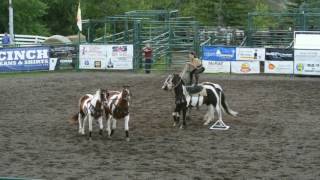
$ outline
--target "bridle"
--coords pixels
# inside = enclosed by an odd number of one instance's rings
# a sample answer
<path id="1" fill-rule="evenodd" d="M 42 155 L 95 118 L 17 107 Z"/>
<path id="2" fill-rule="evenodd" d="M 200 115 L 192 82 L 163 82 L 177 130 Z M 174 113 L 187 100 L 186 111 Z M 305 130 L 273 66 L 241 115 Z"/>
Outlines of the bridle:
<path id="1" fill-rule="evenodd" d="M 177 82 L 173 88 L 174 89 L 179 86 L 182 82 L 182 79 L 179 75 L 178 78 L 179 76 L 179 81 Z M 171 79 L 171 81 L 172 81 L 172 80 Z"/>
<path id="2" fill-rule="evenodd" d="M 168 81 L 170 80 L 172 85 L 173 85 L 172 89 L 174 89 L 179 86 L 182 81 L 182 78 L 179 76 L 180 79 L 179 80 L 176 84 L 172 83 L 172 79 L 174 78 L 174 75 L 169 75 L 169 76 L 165 81 L 164 83 L 166 87 L 167 86 L 169 85 Z"/>

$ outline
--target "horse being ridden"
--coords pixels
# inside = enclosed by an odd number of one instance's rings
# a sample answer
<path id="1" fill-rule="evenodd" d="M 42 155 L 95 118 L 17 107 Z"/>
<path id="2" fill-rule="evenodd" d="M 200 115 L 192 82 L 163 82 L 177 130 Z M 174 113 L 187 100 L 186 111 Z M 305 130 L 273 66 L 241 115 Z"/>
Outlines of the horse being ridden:
<path id="1" fill-rule="evenodd" d="M 80 98 L 79 103 L 79 113 L 75 114 L 72 118 L 74 121 L 78 120 L 79 128 L 79 133 L 84 135 L 85 133 L 85 126 L 87 119 L 89 122 L 89 136 L 91 139 L 92 133 L 92 124 L 93 120 L 98 120 L 99 125 L 100 129 L 99 134 L 102 134 L 103 128 L 103 123 L 102 121 L 104 108 L 102 102 L 105 102 L 105 91 L 100 89 L 98 89 L 94 95 L 88 94 L 85 95 Z"/>
<path id="2" fill-rule="evenodd" d="M 130 103 L 129 102 L 131 98 L 131 93 L 128 86 L 124 86 L 122 90 L 120 91 L 108 91 L 108 95 L 106 103 L 104 103 L 106 119 L 107 119 L 107 131 L 109 136 L 112 136 L 116 128 L 116 124 L 118 119 L 124 119 L 125 123 L 124 122 L 124 127 L 126 135 L 126 138 L 129 142 L 129 118 L 130 120 L 129 107 Z M 111 127 L 112 124 L 112 129 Z"/>
<path id="3" fill-rule="evenodd" d="M 222 120 L 222 116 L 221 109 L 222 109 L 229 114 L 233 116 L 237 116 L 237 113 L 229 108 L 225 100 L 225 96 L 220 85 L 208 82 L 200 84 L 197 86 L 185 86 L 184 82 L 181 77 L 177 74 L 172 74 L 174 75 L 169 75 L 163 85 L 162 89 L 167 90 L 174 90 L 175 94 L 175 102 L 176 106 L 174 111 L 172 115 L 174 119 L 174 126 L 179 123 L 181 110 L 183 118 L 182 117 L 183 122 L 180 128 L 183 128 L 186 124 L 186 112 L 188 108 L 200 106 L 204 104 L 208 105 L 208 111 L 204 117 L 205 125 L 209 124 L 214 118 L 214 110 L 218 111 L 219 120 Z"/>

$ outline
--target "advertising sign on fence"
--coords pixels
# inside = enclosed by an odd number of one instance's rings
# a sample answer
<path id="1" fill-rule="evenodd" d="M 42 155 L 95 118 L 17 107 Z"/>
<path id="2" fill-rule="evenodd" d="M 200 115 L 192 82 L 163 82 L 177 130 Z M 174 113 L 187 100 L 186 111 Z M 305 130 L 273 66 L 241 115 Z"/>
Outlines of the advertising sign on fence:
<path id="1" fill-rule="evenodd" d="M 294 62 L 292 61 L 265 61 L 264 67 L 264 71 L 265 73 L 282 74 L 293 74 L 293 68 Z"/>
<path id="2" fill-rule="evenodd" d="M 80 45 L 79 50 L 79 68 L 82 69 L 105 69 L 106 67 L 107 45 Z"/>
<path id="3" fill-rule="evenodd" d="M 258 61 L 234 61 L 236 62 L 231 62 L 231 71 L 232 73 L 245 74 L 255 74 L 260 73 L 260 62 Z"/>
<path id="4" fill-rule="evenodd" d="M 43 70 L 49 70 L 49 48 L 47 47 L 27 47 L 25 48 L 8 48 L 0 49 L 0 71 L 24 71 Z"/>
<path id="5" fill-rule="evenodd" d="M 294 59 L 294 53 L 293 49 L 288 49 L 272 48 L 266 48 L 265 51 L 265 60 L 274 61 L 293 61 Z"/>
<path id="6" fill-rule="evenodd" d="M 75 68 L 75 62 L 77 58 L 77 51 L 78 53 L 77 46 L 75 45 L 57 45 L 55 46 L 51 46 L 50 49 L 50 58 L 57 58 L 57 63 L 55 69 L 71 69 Z"/>
<path id="7" fill-rule="evenodd" d="M 295 61 L 308 61 L 312 60 L 310 61 L 316 60 L 320 61 L 320 50 L 304 50 L 296 49 L 294 52 L 294 57 Z"/>
<path id="8" fill-rule="evenodd" d="M 235 61 L 236 59 L 236 48 L 232 47 L 224 47 L 208 46 L 204 46 L 202 50 L 203 50 L 202 59 L 205 60 L 222 61 Z"/>
<path id="9" fill-rule="evenodd" d="M 133 69 L 133 45 L 108 45 L 107 48 L 107 64 L 106 68 L 109 69 L 115 69 L 122 70 Z"/>
<path id="10" fill-rule="evenodd" d="M 80 45 L 79 52 L 79 68 L 82 69 L 118 69 L 116 70 L 132 69 L 133 67 L 133 45 Z"/>
<path id="11" fill-rule="evenodd" d="M 294 74 L 303 75 L 320 75 L 320 60 L 315 60 L 307 61 L 303 60 L 305 61 L 295 61 L 294 64 Z"/>
<path id="12" fill-rule="evenodd" d="M 247 60 L 264 61 L 265 59 L 265 48 L 236 48 L 236 60 Z"/>
<path id="13" fill-rule="evenodd" d="M 205 73 L 230 73 L 230 61 L 210 61 L 204 60 L 202 61 L 204 68 L 205 66 Z"/>

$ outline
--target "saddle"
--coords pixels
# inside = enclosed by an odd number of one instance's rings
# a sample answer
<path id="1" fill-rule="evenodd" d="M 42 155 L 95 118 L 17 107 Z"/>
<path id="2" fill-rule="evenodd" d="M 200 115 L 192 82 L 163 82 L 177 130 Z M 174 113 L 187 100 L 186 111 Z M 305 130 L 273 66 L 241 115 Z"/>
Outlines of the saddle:
<path id="1" fill-rule="evenodd" d="M 186 86 L 186 89 L 189 94 L 193 96 L 196 95 L 207 96 L 206 89 L 202 86 L 196 85 L 192 85 L 194 86 Z"/>

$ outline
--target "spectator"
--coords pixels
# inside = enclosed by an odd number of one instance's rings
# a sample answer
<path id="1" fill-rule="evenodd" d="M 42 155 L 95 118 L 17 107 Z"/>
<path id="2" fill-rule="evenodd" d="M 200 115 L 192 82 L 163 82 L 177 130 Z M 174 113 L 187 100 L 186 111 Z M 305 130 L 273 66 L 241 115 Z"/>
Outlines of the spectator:
<path id="1" fill-rule="evenodd" d="M 149 43 L 147 43 L 143 49 L 144 56 L 145 60 L 145 73 L 148 73 L 146 74 L 150 73 L 151 66 L 152 62 L 152 49 Z"/>
<path id="2" fill-rule="evenodd" d="M 192 70 L 191 69 L 190 76 L 190 85 L 192 85 L 193 81 L 193 76 L 195 76 L 195 82 L 196 80 L 195 84 L 197 85 L 199 80 L 199 74 L 203 72 L 204 72 L 205 68 L 203 67 L 201 62 L 196 56 L 195 52 L 190 52 L 189 55 L 190 62 L 187 63 Z"/>
<path id="3" fill-rule="evenodd" d="M 2 38 L 2 46 L 4 47 L 8 47 L 10 44 L 10 38 L 8 34 L 6 33 L 8 32 L 5 32 L 3 37 Z"/>

